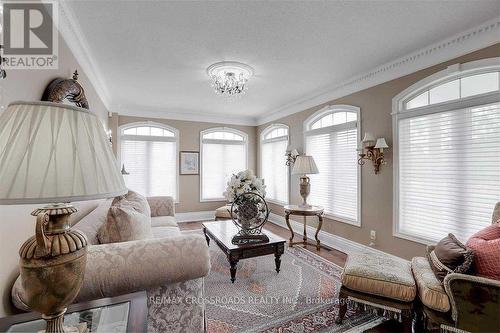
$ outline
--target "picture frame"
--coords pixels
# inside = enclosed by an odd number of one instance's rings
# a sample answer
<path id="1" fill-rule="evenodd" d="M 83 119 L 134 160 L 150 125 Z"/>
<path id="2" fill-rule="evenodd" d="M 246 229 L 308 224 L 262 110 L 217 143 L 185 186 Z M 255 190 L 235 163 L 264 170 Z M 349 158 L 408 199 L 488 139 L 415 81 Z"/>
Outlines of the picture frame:
<path id="1" fill-rule="evenodd" d="M 180 175 L 199 175 L 199 152 L 195 151 L 182 151 L 181 150 L 180 155 L 179 164 L 180 162 L 179 169 Z"/>

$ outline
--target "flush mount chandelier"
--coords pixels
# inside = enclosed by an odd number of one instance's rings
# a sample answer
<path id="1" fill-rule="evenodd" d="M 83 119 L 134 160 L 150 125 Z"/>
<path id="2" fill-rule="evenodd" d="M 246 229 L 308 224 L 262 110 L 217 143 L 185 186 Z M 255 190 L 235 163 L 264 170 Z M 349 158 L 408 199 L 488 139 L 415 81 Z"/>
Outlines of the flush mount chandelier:
<path id="1" fill-rule="evenodd" d="M 212 81 L 212 86 L 217 94 L 222 96 L 233 97 L 240 96 L 246 92 L 248 79 L 253 75 L 254 71 L 252 67 L 242 63 L 225 61 L 212 64 L 212 65 L 207 68 L 207 73 Z"/>

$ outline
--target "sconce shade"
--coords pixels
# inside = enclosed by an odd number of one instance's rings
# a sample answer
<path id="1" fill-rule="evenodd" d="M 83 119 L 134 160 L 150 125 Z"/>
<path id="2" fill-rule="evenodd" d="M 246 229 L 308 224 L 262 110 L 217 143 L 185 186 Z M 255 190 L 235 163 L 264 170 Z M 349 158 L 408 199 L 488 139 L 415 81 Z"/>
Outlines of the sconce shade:
<path id="1" fill-rule="evenodd" d="M 385 139 L 386 138 L 378 138 L 376 142 L 376 144 L 374 148 L 380 148 L 384 149 L 385 148 L 389 148 L 389 147 L 386 142 Z"/>
<path id="2" fill-rule="evenodd" d="M 365 132 L 365 133 L 364 137 L 362 141 L 363 143 L 370 142 L 374 142 L 375 140 L 375 139 L 372 133 L 370 132 Z"/>
<path id="3" fill-rule="evenodd" d="M 291 156 L 295 158 L 295 157 L 299 156 L 299 151 L 298 153 L 297 149 L 293 149 L 291 152 Z"/>
<path id="4" fill-rule="evenodd" d="M 315 174 L 319 173 L 319 171 L 315 162 L 312 156 L 304 155 L 299 155 L 296 160 L 292 170 L 292 174 Z"/>
<path id="5" fill-rule="evenodd" d="M 127 189 L 101 123 L 95 114 L 86 109 L 52 102 L 14 102 L 0 116 L 0 204 L 23 204 L 56 203 L 88 200 L 112 197 L 125 194 Z"/>

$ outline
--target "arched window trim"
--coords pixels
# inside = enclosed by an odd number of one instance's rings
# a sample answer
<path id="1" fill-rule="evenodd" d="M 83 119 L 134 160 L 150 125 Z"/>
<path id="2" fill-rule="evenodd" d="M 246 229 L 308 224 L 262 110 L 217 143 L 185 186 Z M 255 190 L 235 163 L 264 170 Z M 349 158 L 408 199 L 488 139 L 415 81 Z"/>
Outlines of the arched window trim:
<path id="1" fill-rule="evenodd" d="M 200 202 L 205 202 L 224 201 L 225 197 L 204 199 L 203 196 L 203 143 L 217 143 L 224 144 L 245 145 L 245 165 L 248 170 L 249 153 L 248 140 L 248 134 L 244 132 L 234 128 L 228 127 L 215 127 L 200 131 L 200 169 L 199 194 Z M 243 137 L 243 141 L 232 140 L 216 139 L 206 139 L 203 137 L 207 134 L 214 132 L 220 132 L 220 131 L 233 133 L 239 135 Z"/>
<path id="2" fill-rule="evenodd" d="M 309 135 L 313 135 L 335 131 L 339 131 L 351 128 L 357 128 L 357 135 L 358 141 L 361 140 L 361 109 L 357 106 L 341 104 L 336 105 L 328 105 L 315 112 L 306 119 L 303 124 L 303 138 L 304 148 L 305 150 L 306 137 Z M 310 129 L 313 123 L 326 115 L 338 112 L 349 112 L 356 113 L 356 121 L 347 122 L 343 124 L 334 125 L 316 129 Z M 360 227 L 362 226 L 362 188 L 361 167 L 358 163 L 357 168 L 357 181 L 358 193 L 357 222 L 328 214 L 323 215 L 333 220 Z"/>
<path id="3" fill-rule="evenodd" d="M 433 74 L 415 83 L 394 97 L 392 101 L 392 108 L 393 150 L 393 236 L 424 244 L 431 245 L 436 242 L 426 239 L 406 234 L 399 231 L 399 143 L 397 138 L 399 138 L 399 120 L 424 115 L 471 107 L 475 106 L 500 102 L 500 92 L 496 91 L 444 102 L 411 109 L 406 109 L 405 105 L 407 101 L 427 90 L 444 83 L 460 78 L 474 75 L 500 71 L 500 57 L 496 57 L 463 63 L 455 64 L 450 66 L 446 69 Z"/>
<path id="4" fill-rule="evenodd" d="M 266 127 L 261 133 L 261 143 L 264 143 L 278 141 L 289 140 L 289 126 L 279 123 L 275 123 Z M 266 136 L 270 133 L 278 129 L 285 129 L 286 131 L 286 135 L 281 136 L 269 139 L 266 139 Z"/>
<path id="5" fill-rule="evenodd" d="M 218 142 L 223 143 L 232 144 L 230 143 L 237 144 L 247 144 L 248 140 L 248 134 L 240 130 L 228 127 L 214 127 L 216 128 L 211 128 L 204 130 L 200 132 L 200 143 L 206 142 L 216 143 Z M 226 132 L 235 134 L 240 136 L 244 139 L 242 141 L 238 140 L 213 139 L 208 138 L 204 138 L 205 135 L 215 132 Z"/>
<path id="6" fill-rule="evenodd" d="M 119 132 L 117 143 L 117 158 L 120 167 L 122 165 L 121 152 L 121 139 L 129 139 L 139 141 L 165 141 L 176 142 L 176 152 L 177 150 L 176 159 L 176 194 L 175 203 L 179 203 L 179 130 L 175 128 L 165 124 L 151 121 L 145 121 L 141 122 L 135 122 L 122 125 L 118 127 L 118 134 Z M 161 128 L 170 131 L 174 133 L 174 137 L 156 136 L 132 135 L 123 135 L 124 130 L 136 127 L 140 127 L 142 126 L 149 126 Z"/>
<path id="7" fill-rule="evenodd" d="M 287 147 L 289 144 L 289 126 L 285 124 L 279 123 L 273 123 L 268 126 L 261 132 L 260 137 L 260 145 L 267 143 L 275 142 L 280 141 L 287 141 Z M 269 202 L 281 205 L 287 204 L 290 199 L 290 187 L 291 179 L 290 168 L 288 168 L 287 181 L 288 179 L 287 188 L 287 202 L 284 202 L 272 199 L 265 199 Z M 285 129 L 287 134 L 286 135 L 269 139 L 265 139 L 266 135 L 275 130 L 280 128 Z M 259 166 L 259 175 L 261 178 L 263 174 L 262 167 L 262 161 L 260 161 Z M 259 157 L 261 154 L 259 151 Z M 261 146 L 260 149 L 261 151 Z"/>
<path id="8" fill-rule="evenodd" d="M 150 121 L 144 122 L 136 122 L 123 125 L 119 127 L 120 138 L 133 139 L 131 140 L 142 141 L 178 141 L 179 131 L 175 128 L 161 123 Z M 168 136 L 134 135 L 124 134 L 124 131 L 128 129 L 135 128 L 138 127 L 154 127 L 163 129 L 172 132 L 175 136 Z"/>
<path id="9" fill-rule="evenodd" d="M 349 105 L 328 105 L 323 108 L 317 111 L 308 117 L 304 122 L 304 135 L 309 135 L 341 130 L 343 129 L 359 127 L 360 129 L 360 108 L 355 106 Z M 348 112 L 356 114 L 356 120 L 340 124 L 328 126 L 316 129 L 311 128 L 314 123 L 327 115 L 336 113 L 339 112 Z"/>
<path id="10" fill-rule="evenodd" d="M 454 64 L 443 70 L 433 74 L 415 83 L 403 91 L 393 98 L 392 108 L 393 110 L 392 114 L 399 114 L 403 116 L 408 113 L 411 116 L 438 112 L 477 105 L 479 100 L 483 103 L 495 102 L 500 94 L 499 90 L 457 99 L 409 109 L 406 108 L 406 103 L 426 91 L 444 84 L 458 79 L 481 74 L 496 72 L 500 72 L 500 57 L 496 57 L 464 63 Z"/>

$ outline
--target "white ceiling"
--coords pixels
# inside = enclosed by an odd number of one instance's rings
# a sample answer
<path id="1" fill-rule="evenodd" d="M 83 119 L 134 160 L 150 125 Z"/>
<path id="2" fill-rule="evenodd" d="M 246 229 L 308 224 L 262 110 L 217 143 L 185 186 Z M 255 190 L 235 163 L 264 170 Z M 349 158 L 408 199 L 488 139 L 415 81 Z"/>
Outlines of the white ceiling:
<path id="1" fill-rule="evenodd" d="M 251 119 L 262 118 L 290 103 L 309 96 L 390 61 L 476 26 L 500 15 L 500 0 L 488 1 L 363 1 L 277 2 L 223 1 L 219 2 L 165 1 L 73 1 L 65 4 L 66 10 L 72 12 L 74 29 L 85 43 L 87 54 L 108 93 L 112 111 L 162 117 L 169 113 L 198 115 L 204 119 L 212 115 L 229 119 Z M 205 71 L 210 64 L 220 61 L 237 61 L 246 63 L 255 69 L 255 75 L 249 82 L 249 89 L 246 95 L 232 102 L 214 94 Z"/>

